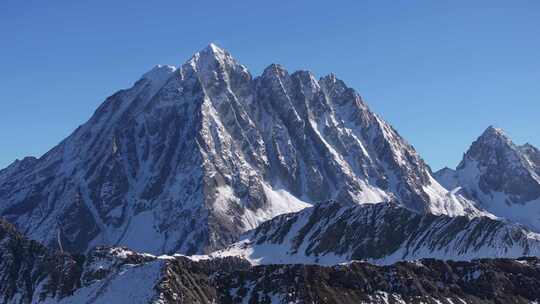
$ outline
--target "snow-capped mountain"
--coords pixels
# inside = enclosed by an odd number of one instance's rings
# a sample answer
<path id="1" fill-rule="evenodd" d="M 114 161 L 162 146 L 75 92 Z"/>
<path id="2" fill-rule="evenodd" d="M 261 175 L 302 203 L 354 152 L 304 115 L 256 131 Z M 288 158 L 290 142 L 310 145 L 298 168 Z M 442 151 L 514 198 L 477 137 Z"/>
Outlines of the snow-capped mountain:
<path id="1" fill-rule="evenodd" d="M 318 265 L 271 265 L 253 266 L 245 260 L 235 257 L 196 261 L 185 256 L 156 256 L 134 252 L 125 248 L 97 247 L 83 256 L 74 256 L 53 251 L 33 241 L 26 239 L 10 225 L 0 219 L 0 302 L 7 304 L 34 303 L 50 304 L 55 303 L 73 304 L 86 303 L 100 304 L 119 303 L 187 304 L 280 303 L 364 303 L 369 304 L 472 303 L 532 303 L 540 298 L 540 262 L 537 258 L 503 259 L 487 259 L 462 262 L 427 260 L 404 262 L 382 267 L 362 262 L 355 262 L 329 267 Z"/>
<path id="2" fill-rule="evenodd" d="M 26 235 L 53 247 L 62 246 L 65 251 L 84 252 L 95 245 L 124 245 L 140 251 L 156 253 L 172 252 L 193 253 L 207 252 L 231 243 L 242 233 L 279 214 L 297 211 L 315 202 L 333 199 L 363 204 L 394 200 L 414 211 L 454 215 L 480 213 L 468 200 L 445 189 L 432 177 L 428 168 L 413 148 L 387 123 L 369 110 L 358 94 L 332 74 L 317 80 L 311 72 L 301 71 L 290 74 L 280 65 L 272 64 L 256 79 L 227 52 L 212 44 L 196 54 L 180 67 L 158 66 L 147 73 L 130 88 L 118 92 L 107 98 L 90 119 L 59 144 L 40 158 L 25 158 L 0 171 L 0 214 L 18 227 Z"/>
<path id="3" fill-rule="evenodd" d="M 467 260 L 478 258 L 540 256 L 540 234 L 531 232 L 522 226 L 486 216 L 473 217 L 461 216 L 452 217 L 445 215 L 419 214 L 396 204 L 386 203 L 365 205 L 351 204 L 331 201 L 318 204 L 296 213 L 282 215 L 266 222 L 244 236 L 242 240 L 210 255 L 196 257 L 200 259 L 233 256 L 245 258 L 254 264 L 290 264 L 295 263 L 332 265 L 355 260 L 364 260 L 378 264 L 388 264 L 403 260 L 412 260 L 424 258 Z"/>
<path id="4" fill-rule="evenodd" d="M 521 223 L 535 230 L 540 232 L 540 151 L 528 143 L 521 146 L 514 144 L 510 138 L 500 129 L 489 127 L 471 146 L 455 170 L 446 168 L 435 173 L 437 180 L 448 189 L 458 189 L 471 199 L 477 201 L 479 207 L 497 216 Z"/>

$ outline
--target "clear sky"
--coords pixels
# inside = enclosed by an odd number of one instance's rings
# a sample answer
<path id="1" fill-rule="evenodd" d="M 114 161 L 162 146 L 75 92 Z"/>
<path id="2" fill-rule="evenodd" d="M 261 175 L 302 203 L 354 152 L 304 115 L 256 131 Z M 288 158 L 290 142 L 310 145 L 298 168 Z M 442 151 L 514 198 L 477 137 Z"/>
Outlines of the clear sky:
<path id="1" fill-rule="evenodd" d="M 86 121 L 104 99 L 119 89 L 128 87 L 155 64 L 180 65 L 198 50 L 213 42 L 228 50 L 256 76 L 270 63 L 282 63 L 288 70 L 307 69 L 320 76 L 333 72 L 361 94 L 373 110 L 383 116 L 414 146 L 433 169 L 456 165 L 471 142 L 490 124 L 503 128 L 518 143 L 529 142 L 540 147 L 540 1 L 205 1 L 33 1 L 3 0 L 0 6 L 0 167 L 4 167 L 15 159 L 29 155 L 40 156 Z"/>

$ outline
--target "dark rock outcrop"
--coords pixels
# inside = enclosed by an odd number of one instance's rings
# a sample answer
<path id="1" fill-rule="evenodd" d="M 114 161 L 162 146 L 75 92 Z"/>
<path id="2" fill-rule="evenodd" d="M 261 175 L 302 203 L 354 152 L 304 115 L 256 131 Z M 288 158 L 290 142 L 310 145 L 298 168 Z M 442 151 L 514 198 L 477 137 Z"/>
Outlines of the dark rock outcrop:
<path id="1" fill-rule="evenodd" d="M 495 303 L 531 303 L 540 299 L 540 260 L 536 258 L 502 259 L 484 259 L 467 262 L 457 262 L 428 259 L 411 262 L 401 262 L 387 266 L 378 266 L 363 262 L 356 262 L 330 267 L 315 265 L 272 265 L 252 266 L 245 260 L 235 257 L 195 261 L 191 258 L 182 256 L 155 256 L 134 252 L 124 248 L 114 248 L 100 247 L 93 250 L 84 258 L 57 253 L 23 237 L 4 221 L 0 221 L 0 302 L 5 303 L 152 303 L 160 304 L 179 303 L 185 304 L 238 303 L 374 303 L 443 303 L 447 304 L 458 303 L 484 304 Z"/>
<path id="2" fill-rule="evenodd" d="M 26 239 L 9 223 L 0 218 L 0 303 L 33 303 L 50 298 L 61 298 L 71 295 L 76 288 L 80 287 L 80 276 L 82 269 L 83 256 L 74 256 L 50 250 L 37 242 Z"/>
<path id="3" fill-rule="evenodd" d="M 540 234 L 534 233 L 523 226 L 499 219 L 485 216 L 472 217 L 462 216 L 452 217 L 444 215 L 420 214 L 393 203 L 385 203 L 366 205 L 348 204 L 335 201 L 330 201 L 319 204 L 296 213 L 282 215 L 266 222 L 244 236 L 242 240 L 222 250 L 209 254 L 213 257 L 240 256 L 250 260 L 257 264 L 275 264 L 306 263 L 330 265 L 356 260 L 365 260 L 379 264 L 388 264 L 403 260 L 414 260 L 422 258 L 437 258 L 459 260 L 467 260 L 479 258 L 534 256 L 540 255 Z"/>

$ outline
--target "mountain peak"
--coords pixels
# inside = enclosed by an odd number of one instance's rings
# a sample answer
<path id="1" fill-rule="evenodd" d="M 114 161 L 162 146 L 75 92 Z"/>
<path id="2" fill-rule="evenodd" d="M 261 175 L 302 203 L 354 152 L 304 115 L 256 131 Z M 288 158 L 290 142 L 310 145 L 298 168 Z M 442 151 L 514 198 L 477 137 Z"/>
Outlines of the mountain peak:
<path id="1" fill-rule="evenodd" d="M 142 78 L 152 80 L 157 77 L 159 78 L 160 76 L 165 75 L 169 75 L 176 70 L 176 67 L 169 65 L 156 65 L 149 71 L 144 74 L 143 74 Z"/>
<path id="2" fill-rule="evenodd" d="M 503 129 L 494 127 L 495 126 L 491 125 L 483 132 L 482 136 L 502 136 L 507 137 Z"/>
<path id="3" fill-rule="evenodd" d="M 244 74 L 247 78 L 251 78 L 246 67 L 242 65 L 227 51 L 219 47 L 213 43 L 210 44 L 193 55 L 191 59 L 186 62 L 182 67 L 183 73 L 190 73 L 194 72 L 204 83 L 209 83 L 216 80 L 216 76 L 221 75 L 223 76 L 217 78 L 227 79 L 230 77 L 226 74 L 233 72 Z"/>
<path id="4" fill-rule="evenodd" d="M 264 70 L 261 77 L 263 78 L 274 77 L 276 76 L 280 78 L 288 74 L 288 71 L 282 65 L 274 63 L 273 63 L 264 69 Z"/>
<path id="5" fill-rule="evenodd" d="M 238 64 L 228 51 L 225 50 L 213 43 L 210 44 L 193 55 L 191 59 L 186 63 L 197 66 L 206 65 L 210 65 L 213 63 L 217 63 L 221 65 L 227 63 Z"/>
<path id="6" fill-rule="evenodd" d="M 454 172 L 455 170 L 451 168 L 450 168 L 447 166 L 444 167 L 439 170 L 435 172 L 437 173 L 440 172 Z"/>
<path id="7" fill-rule="evenodd" d="M 175 66 L 167 65 L 156 65 L 149 71 L 144 74 L 141 78 L 146 80 L 150 82 L 150 94 L 152 95 L 156 93 L 171 77 L 177 69 Z"/>
<path id="8" fill-rule="evenodd" d="M 504 146 L 513 147 L 514 145 L 512 141 L 508 135 L 501 128 L 497 128 L 493 126 L 489 126 L 478 138 L 475 142 L 475 144 L 478 144 L 492 146 L 500 146 L 501 144 Z"/>
<path id="9" fill-rule="evenodd" d="M 540 198 L 540 180 L 538 166 L 540 162 L 540 154 L 529 148 L 516 145 L 501 129 L 490 126 L 483 133 L 469 148 L 457 168 L 455 176 L 459 184 L 469 195 L 473 199 L 481 203 L 486 210 L 497 216 L 507 218 L 534 228 L 535 230 L 540 231 L 537 204 L 530 204 L 528 208 L 521 210 L 517 207 L 532 201 L 537 202 Z M 444 185 L 444 175 L 436 175 L 439 181 Z"/>
<path id="10" fill-rule="evenodd" d="M 282 66 L 275 64 L 266 69 L 266 74 L 256 81 L 229 53 L 213 43 L 194 54 L 179 70 L 165 66 L 157 66 L 132 88 L 118 92 L 106 100 L 90 120 L 22 174 L 0 170 L 0 215 L 7 218 L 36 238 L 56 248 L 59 236 L 65 251 L 83 252 L 95 244 L 116 244 L 160 254 L 165 252 L 198 253 L 219 248 L 235 239 L 242 233 L 279 214 L 298 210 L 313 202 L 333 199 L 358 203 L 376 203 L 394 198 L 405 206 L 420 212 L 463 214 L 468 211 L 468 202 L 449 200 L 445 191 L 431 181 L 427 167 L 411 146 L 385 122 L 365 106 L 357 93 L 331 75 L 324 87 L 308 71 L 290 75 Z M 151 80 L 174 71 L 162 84 Z M 49 214 L 40 210 L 49 210 L 52 200 L 55 204 Z M 28 221 L 29 216 L 35 214 L 37 219 Z M 42 183 L 45 178 L 55 182 Z"/>
<path id="11" fill-rule="evenodd" d="M 221 48 L 215 44 L 211 43 L 196 54 L 198 54 L 202 57 L 205 56 L 209 56 L 217 59 L 223 57 L 227 55 L 231 56 L 230 55 L 225 49 Z"/>
<path id="12" fill-rule="evenodd" d="M 495 155 L 499 155 L 505 159 L 509 157 L 509 155 L 513 155 L 512 158 L 515 159 L 520 158 L 516 154 L 518 149 L 511 139 L 502 129 L 489 126 L 472 144 L 466 154 L 466 156 L 472 157 L 474 159 L 486 161 L 489 159 L 496 161 Z"/>
<path id="13" fill-rule="evenodd" d="M 533 145 L 530 143 L 528 142 L 524 144 L 520 147 L 523 149 L 530 150 L 538 150 L 538 148 L 537 148 Z"/>
<path id="14" fill-rule="evenodd" d="M 334 83 L 339 80 L 338 79 L 335 73 L 330 73 L 330 74 L 323 76 L 321 79 L 325 81 Z"/>
<path id="15" fill-rule="evenodd" d="M 218 53 L 222 52 L 221 53 L 227 52 L 224 49 L 216 45 L 216 44 L 212 42 L 204 49 L 207 50 L 211 50 L 213 52 Z"/>
<path id="16" fill-rule="evenodd" d="M 146 79 L 152 82 L 157 83 L 162 83 L 166 81 L 176 70 L 177 69 L 175 66 L 167 65 L 156 65 L 149 71 L 144 74 L 143 73 L 142 79 Z"/>

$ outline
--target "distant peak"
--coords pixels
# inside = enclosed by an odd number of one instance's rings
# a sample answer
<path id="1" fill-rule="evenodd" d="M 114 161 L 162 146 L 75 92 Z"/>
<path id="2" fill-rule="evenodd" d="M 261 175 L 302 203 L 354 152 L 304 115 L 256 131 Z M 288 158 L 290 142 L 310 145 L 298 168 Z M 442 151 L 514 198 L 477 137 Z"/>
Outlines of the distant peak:
<path id="1" fill-rule="evenodd" d="M 530 143 L 526 143 L 520 146 L 519 147 L 520 151 L 521 151 L 527 154 L 533 154 L 537 156 L 534 156 L 538 158 L 538 161 L 540 161 L 540 150 L 531 144 Z M 540 167 L 540 162 L 539 165 Z"/>
<path id="2" fill-rule="evenodd" d="M 524 144 L 520 147 L 524 149 L 535 150 L 539 150 L 536 147 L 528 142 Z"/>
<path id="3" fill-rule="evenodd" d="M 209 45 L 193 55 L 191 59 L 186 62 L 185 67 L 198 73 L 207 74 L 209 73 L 222 71 L 224 68 L 238 70 L 247 73 L 247 68 L 240 64 L 229 52 L 213 43 L 210 43 Z"/>
<path id="4" fill-rule="evenodd" d="M 308 79 L 316 81 L 314 74 L 310 71 L 306 70 L 298 70 L 293 73 L 293 75 L 301 78 Z"/>
<path id="5" fill-rule="evenodd" d="M 198 62 L 202 62 L 217 61 L 221 63 L 226 61 L 230 61 L 235 62 L 234 58 L 233 58 L 229 52 L 213 43 L 211 43 L 198 52 L 194 54 L 194 55 L 190 61 Z"/>
<path id="6" fill-rule="evenodd" d="M 149 71 L 144 74 L 143 74 L 142 78 L 147 79 L 151 81 L 161 80 L 164 78 L 168 78 L 175 70 L 176 72 L 176 67 L 169 65 L 156 65 Z"/>
<path id="7" fill-rule="evenodd" d="M 456 170 L 450 168 L 447 166 L 444 167 L 437 171 L 438 172 L 452 172 Z"/>
<path id="8" fill-rule="evenodd" d="M 517 151 L 518 148 L 512 141 L 505 133 L 502 129 L 489 126 L 472 144 L 468 151 L 466 152 L 466 156 L 469 155 L 469 156 L 473 155 L 472 159 L 484 159 L 491 156 L 490 151 Z"/>
<path id="9" fill-rule="evenodd" d="M 344 82 L 341 79 L 337 78 L 336 74 L 332 73 L 328 74 L 328 75 L 321 77 L 320 81 L 324 83 L 328 86 L 331 86 L 338 85 L 339 87 L 346 88 L 346 86 Z"/>
<path id="10" fill-rule="evenodd" d="M 149 91 L 151 95 L 155 94 L 160 88 L 164 86 L 167 82 L 173 75 L 177 69 L 176 67 L 169 65 L 156 65 L 149 71 L 144 74 L 141 78 L 146 80 L 150 83 L 150 87 Z"/>
<path id="11" fill-rule="evenodd" d="M 225 50 L 213 43 L 211 43 L 194 55 L 198 54 L 200 58 L 201 57 L 207 56 L 212 57 L 220 57 L 228 55 L 230 56 L 230 54 Z"/>
<path id="12" fill-rule="evenodd" d="M 224 53 L 226 51 L 215 44 L 213 43 L 211 43 L 204 49 L 207 50 L 214 52 Z"/>
<path id="13" fill-rule="evenodd" d="M 332 94 L 334 93 L 341 94 L 347 90 L 348 88 L 346 84 L 341 80 L 333 73 L 331 73 L 327 75 L 322 77 L 319 81 L 320 81 L 321 85 L 326 92 Z"/>
<path id="14" fill-rule="evenodd" d="M 507 141 L 511 140 L 508 137 L 505 133 L 503 129 L 494 127 L 495 126 L 489 126 L 482 134 L 479 138 L 479 139 L 486 140 L 497 139 L 501 139 Z"/>
<path id="15" fill-rule="evenodd" d="M 492 125 L 490 125 L 485 131 L 484 133 L 489 134 L 504 135 L 504 131 L 500 128 L 497 128 Z"/>
<path id="16" fill-rule="evenodd" d="M 264 69 L 262 76 L 264 78 L 270 76 L 277 75 L 282 76 L 288 74 L 287 70 L 282 66 L 282 65 L 273 63 Z"/>
<path id="17" fill-rule="evenodd" d="M 338 80 L 336 75 L 335 73 L 331 73 L 327 75 L 322 77 L 321 79 L 325 81 L 332 82 L 336 82 Z"/>

